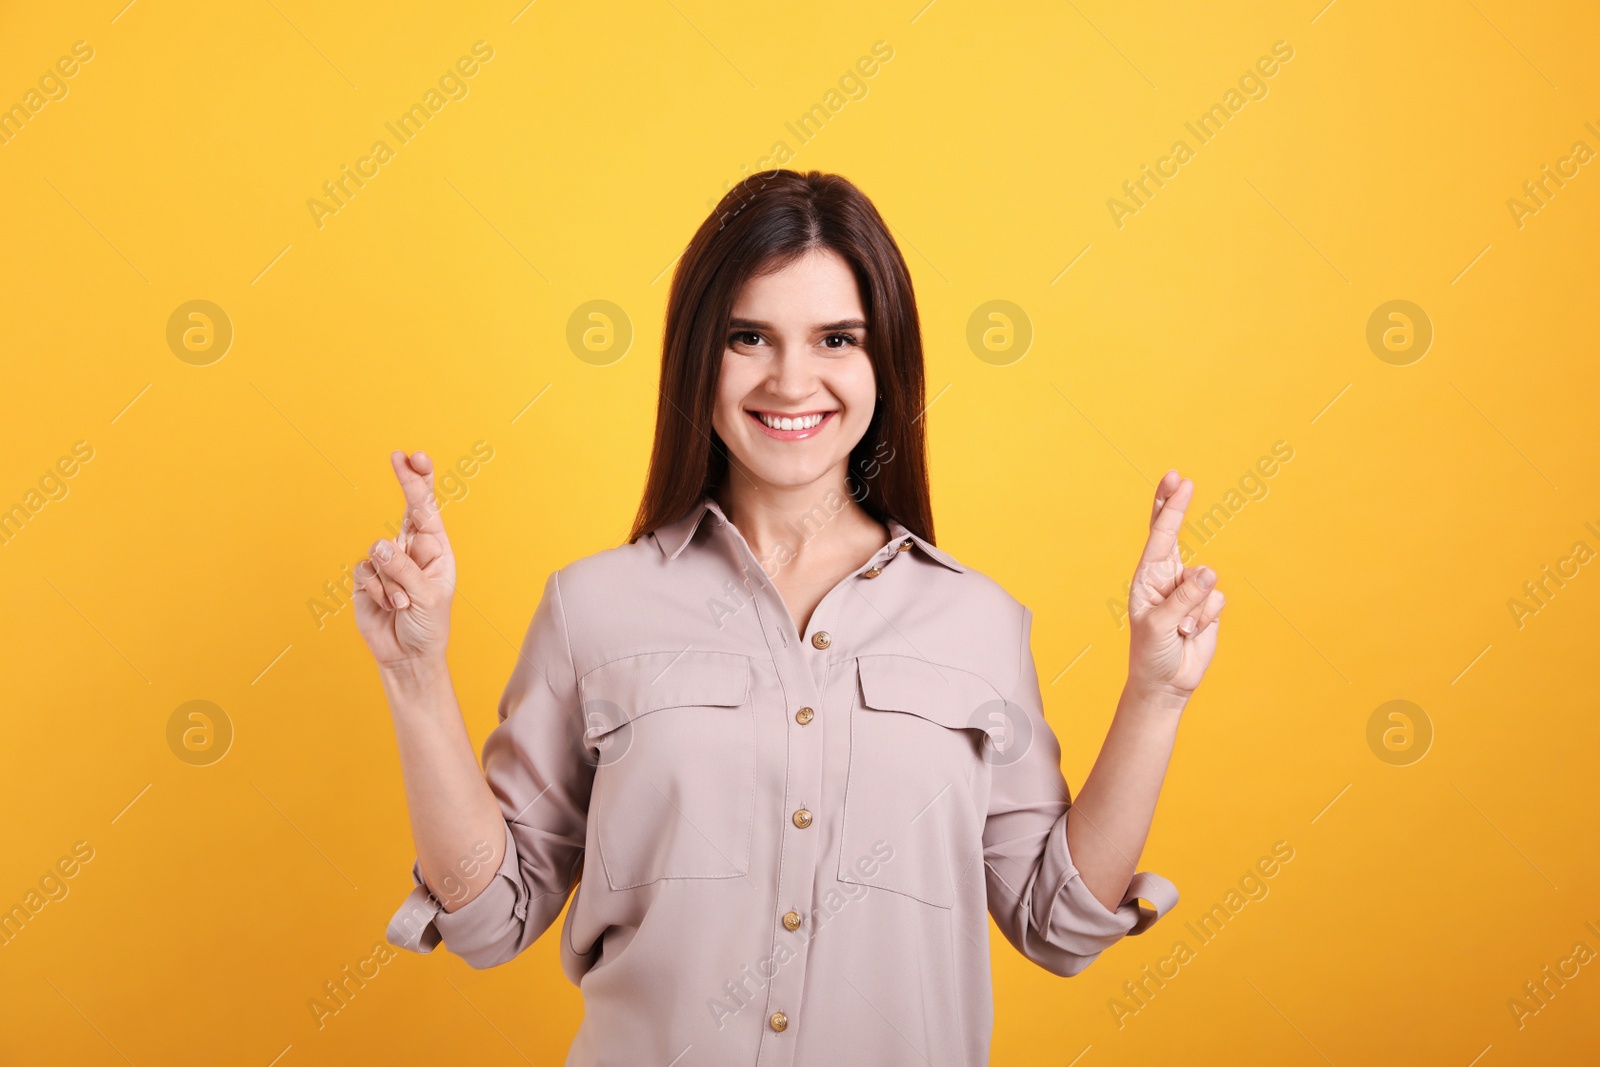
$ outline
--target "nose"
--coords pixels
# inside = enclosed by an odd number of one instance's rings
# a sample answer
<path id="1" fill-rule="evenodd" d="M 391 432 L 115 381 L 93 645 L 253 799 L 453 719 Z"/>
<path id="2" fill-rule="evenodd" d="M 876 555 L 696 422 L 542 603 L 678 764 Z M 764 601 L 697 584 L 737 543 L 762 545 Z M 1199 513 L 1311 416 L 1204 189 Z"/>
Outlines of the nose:
<path id="1" fill-rule="evenodd" d="M 767 392 L 785 402 L 794 403 L 805 399 L 815 393 L 815 375 L 805 352 L 790 345 L 781 345 L 772 365 L 767 384 Z"/>

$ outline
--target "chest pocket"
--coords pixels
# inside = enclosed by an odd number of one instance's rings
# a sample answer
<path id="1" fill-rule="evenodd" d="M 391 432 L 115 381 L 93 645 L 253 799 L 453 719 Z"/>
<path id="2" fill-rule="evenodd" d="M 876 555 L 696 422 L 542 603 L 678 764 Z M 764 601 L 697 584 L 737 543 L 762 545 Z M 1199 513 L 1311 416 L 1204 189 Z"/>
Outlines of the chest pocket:
<path id="1" fill-rule="evenodd" d="M 707 651 L 669 652 L 639 654 L 604 664 L 583 676 L 580 693 L 585 724 L 585 755 L 596 768 L 589 811 L 606 877 L 612 889 L 627 889 L 670 878 L 720 878 L 745 876 L 749 868 L 755 772 L 754 723 L 749 661 L 744 655 Z"/>
<path id="2" fill-rule="evenodd" d="M 983 819 L 989 769 L 982 756 L 990 710 L 1003 705 L 998 694 L 985 680 L 969 672 L 902 655 L 872 654 L 858 657 L 859 702 L 851 714 L 851 744 L 839 869 L 839 880 L 880 887 L 945 909 L 953 905 L 956 880 L 975 862 L 981 863 Z"/>

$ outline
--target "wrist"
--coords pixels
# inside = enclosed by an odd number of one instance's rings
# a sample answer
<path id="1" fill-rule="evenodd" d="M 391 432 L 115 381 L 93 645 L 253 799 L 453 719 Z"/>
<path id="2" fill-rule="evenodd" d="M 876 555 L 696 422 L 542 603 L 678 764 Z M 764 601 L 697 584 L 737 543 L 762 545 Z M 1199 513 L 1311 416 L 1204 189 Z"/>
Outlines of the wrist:
<path id="1" fill-rule="evenodd" d="M 431 657 L 409 659 L 379 664 L 379 673 L 385 691 L 392 700 L 420 697 L 437 692 L 441 686 L 449 686 L 449 668 L 444 656 L 440 655 Z"/>
<path id="2" fill-rule="evenodd" d="M 1146 681 L 1130 675 L 1125 683 L 1122 695 L 1122 703 L 1150 713 L 1177 716 L 1181 715 L 1192 693 L 1180 690 L 1168 685 Z"/>

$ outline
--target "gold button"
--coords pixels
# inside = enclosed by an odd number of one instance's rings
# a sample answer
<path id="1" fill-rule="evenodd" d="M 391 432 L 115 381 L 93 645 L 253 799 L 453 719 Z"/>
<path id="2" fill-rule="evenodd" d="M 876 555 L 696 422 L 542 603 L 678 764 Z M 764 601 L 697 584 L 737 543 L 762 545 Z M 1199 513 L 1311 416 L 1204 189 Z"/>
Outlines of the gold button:
<path id="1" fill-rule="evenodd" d="M 783 916 L 783 924 L 787 930 L 794 931 L 798 929 L 802 923 L 802 919 L 799 913 L 794 911 L 790 911 Z"/>
<path id="2" fill-rule="evenodd" d="M 876 565 L 862 573 L 864 578 L 874 578 L 881 574 L 883 569 L 881 566 Z"/>
<path id="3" fill-rule="evenodd" d="M 812 644 L 819 649 L 824 649 L 830 646 L 831 640 L 830 635 L 825 631 L 819 631 L 813 635 Z"/>
<path id="4" fill-rule="evenodd" d="M 795 713 L 795 720 L 802 726 L 810 723 L 814 717 L 814 712 L 812 708 L 808 707 L 803 707 Z"/>
<path id="5" fill-rule="evenodd" d="M 912 547 L 913 542 L 909 539 L 907 539 L 898 546 L 896 551 L 905 551 Z"/>
<path id="6" fill-rule="evenodd" d="M 795 826 L 802 829 L 809 827 L 813 821 L 812 813 L 808 810 L 803 808 L 798 810 L 792 815 L 792 820 Z"/>
<path id="7" fill-rule="evenodd" d="M 788 1022 L 788 1018 L 785 1013 L 780 1011 L 772 1014 L 769 1021 L 771 1028 L 777 1032 L 782 1032 L 787 1028 Z"/>

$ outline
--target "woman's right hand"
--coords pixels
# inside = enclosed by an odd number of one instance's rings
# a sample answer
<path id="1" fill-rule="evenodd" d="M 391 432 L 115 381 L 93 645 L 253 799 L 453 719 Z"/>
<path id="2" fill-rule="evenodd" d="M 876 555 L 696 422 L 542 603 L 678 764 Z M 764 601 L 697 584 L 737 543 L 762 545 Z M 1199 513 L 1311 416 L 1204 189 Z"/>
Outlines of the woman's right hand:
<path id="1" fill-rule="evenodd" d="M 355 602 L 357 627 L 382 670 L 429 668 L 444 663 L 451 605 L 456 581 L 456 565 L 433 492 L 433 466 L 430 458 L 420 451 L 409 455 L 397 449 L 390 457 L 405 497 L 405 511 L 397 540 L 380 539 L 353 569 L 356 581 Z"/>

